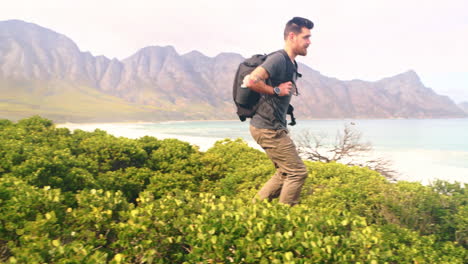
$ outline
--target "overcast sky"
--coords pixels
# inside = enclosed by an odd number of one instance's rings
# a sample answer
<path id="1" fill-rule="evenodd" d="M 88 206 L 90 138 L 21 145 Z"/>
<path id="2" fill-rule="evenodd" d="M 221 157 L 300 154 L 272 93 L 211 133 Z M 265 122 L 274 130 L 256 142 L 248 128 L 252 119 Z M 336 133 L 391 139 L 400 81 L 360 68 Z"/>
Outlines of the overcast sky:
<path id="1" fill-rule="evenodd" d="M 125 59 L 144 47 L 172 45 L 181 55 L 196 49 L 211 58 L 222 52 L 234 52 L 246 57 L 256 53 L 266 53 L 282 48 L 284 43 L 282 35 L 285 23 L 294 16 L 307 17 L 315 23 L 308 56 L 296 59 L 325 75 L 343 80 L 357 79 L 374 81 L 414 69 L 426 86 L 434 89 L 437 93 L 450 96 L 455 102 L 468 101 L 468 0 L 324 0 L 320 1 L 312 0 L 279 1 L 273 0 L 122 0 L 3 0 L 0 9 L 0 20 L 19 19 L 46 27 L 71 38 L 81 50 L 112 58 Z"/>

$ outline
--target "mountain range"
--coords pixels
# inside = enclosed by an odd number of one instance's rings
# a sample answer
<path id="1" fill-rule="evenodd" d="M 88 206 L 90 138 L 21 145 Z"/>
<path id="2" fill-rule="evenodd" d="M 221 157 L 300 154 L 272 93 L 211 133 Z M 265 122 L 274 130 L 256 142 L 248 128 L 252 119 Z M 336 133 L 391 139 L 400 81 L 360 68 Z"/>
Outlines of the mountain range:
<path id="1" fill-rule="evenodd" d="M 234 74 L 243 57 L 234 53 L 222 53 L 214 57 L 208 57 L 197 51 L 181 55 L 171 46 L 152 46 L 143 48 L 124 60 L 112 59 L 80 51 L 77 45 L 66 36 L 32 23 L 16 20 L 0 21 L 0 118 L 17 119 L 36 114 L 50 118 L 58 122 L 145 121 L 201 119 L 237 119 L 231 97 Z M 343 81 L 325 76 L 304 64 L 299 64 L 299 71 L 304 76 L 298 82 L 300 95 L 292 99 L 298 119 L 329 118 L 437 118 L 468 117 L 461 105 L 456 105 L 449 97 L 436 94 L 432 89 L 424 86 L 416 72 L 410 71 L 374 82 L 358 80 Z"/>
<path id="2" fill-rule="evenodd" d="M 464 112 L 468 114 L 468 102 L 462 102 L 458 104 L 459 108 L 463 110 Z"/>

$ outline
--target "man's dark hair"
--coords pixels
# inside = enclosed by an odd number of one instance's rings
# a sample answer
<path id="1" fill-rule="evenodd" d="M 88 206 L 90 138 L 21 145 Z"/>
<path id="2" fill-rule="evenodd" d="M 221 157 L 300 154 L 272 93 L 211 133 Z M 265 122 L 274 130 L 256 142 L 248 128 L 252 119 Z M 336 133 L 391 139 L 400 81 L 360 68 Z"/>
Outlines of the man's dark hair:
<path id="1" fill-rule="evenodd" d="M 290 32 L 297 34 L 301 33 L 303 27 L 305 27 L 310 30 L 314 27 L 314 23 L 311 21 L 305 18 L 299 17 L 294 17 L 294 18 L 287 22 L 284 32 L 284 39 L 286 39 Z"/>

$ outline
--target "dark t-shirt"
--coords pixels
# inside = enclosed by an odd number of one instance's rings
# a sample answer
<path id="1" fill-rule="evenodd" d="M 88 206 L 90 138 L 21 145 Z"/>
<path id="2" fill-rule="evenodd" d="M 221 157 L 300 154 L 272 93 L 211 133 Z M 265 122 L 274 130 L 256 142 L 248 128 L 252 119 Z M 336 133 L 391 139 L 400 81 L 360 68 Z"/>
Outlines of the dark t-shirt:
<path id="1" fill-rule="evenodd" d="M 289 104 L 290 104 L 292 93 L 294 93 L 296 88 L 294 84 L 290 94 L 285 96 L 281 96 L 265 94 L 262 95 L 260 104 L 255 114 L 252 118 L 250 124 L 257 128 L 271 129 L 275 130 L 287 128 L 287 122 L 286 117 Z M 290 63 L 290 67 L 295 67 L 291 61 L 286 60 L 285 56 L 280 51 L 269 56 L 261 66 L 268 72 L 270 77 L 266 84 L 277 86 L 281 83 L 291 81 L 290 73 L 288 73 L 288 63 Z M 293 75 L 293 83 L 295 83 L 296 78 L 296 74 Z"/>

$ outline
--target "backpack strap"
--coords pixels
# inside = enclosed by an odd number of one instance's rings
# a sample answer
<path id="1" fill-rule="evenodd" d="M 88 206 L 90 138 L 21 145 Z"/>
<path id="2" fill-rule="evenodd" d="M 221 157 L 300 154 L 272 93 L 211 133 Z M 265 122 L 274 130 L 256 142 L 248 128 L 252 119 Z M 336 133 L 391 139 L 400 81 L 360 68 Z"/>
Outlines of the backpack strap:
<path id="1" fill-rule="evenodd" d="M 289 114 L 291 118 L 291 122 L 287 124 L 289 124 L 291 126 L 297 125 L 296 124 L 296 120 L 294 116 L 294 107 L 290 104 L 289 104 L 287 112 L 288 116 Z"/>
<path id="2" fill-rule="evenodd" d="M 302 74 L 298 72 L 298 65 L 296 61 L 294 59 L 293 63 L 287 63 L 292 61 L 291 60 L 289 56 L 285 50 L 283 49 L 279 50 L 276 52 L 280 52 L 284 57 L 286 61 L 287 67 L 288 72 L 292 75 L 295 73 L 298 79 L 302 77 Z M 293 77 L 294 76 L 291 76 L 291 80 L 294 84 L 296 87 L 296 94 L 299 95 L 299 92 L 295 81 Z M 291 67 L 292 66 L 294 67 Z"/>
<path id="3" fill-rule="evenodd" d="M 288 71 L 292 74 L 296 73 L 297 78 L 298 78 L 302 77 L 302 73 L 301 75 L 297 70 L 298 68 L 298 64 L 294 59 L 293 63 L 288 63 L 291 62 L 290 58 L 286 51 L 284 49 L 280 49 L 282 50 L 276 51 L 282 53 L 286 61 Z M 288 116 L 289 114 L 292 122 L 288 123 L 291 127 L 292 126 L 296 125 L 296 120 L 294 114 L 294 107 L 290 104 L 289 104 L 287 112 Z M 293 82 L 296 89 L 297 96 L 298 94 L 299 96 L 298 88 L 294 79 L 292 75 L 291 82 Z M 293 69 L 291 69 L 291 66 L 293 66 Z"/>

